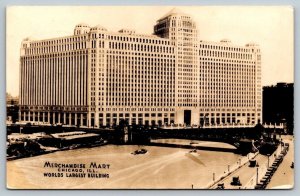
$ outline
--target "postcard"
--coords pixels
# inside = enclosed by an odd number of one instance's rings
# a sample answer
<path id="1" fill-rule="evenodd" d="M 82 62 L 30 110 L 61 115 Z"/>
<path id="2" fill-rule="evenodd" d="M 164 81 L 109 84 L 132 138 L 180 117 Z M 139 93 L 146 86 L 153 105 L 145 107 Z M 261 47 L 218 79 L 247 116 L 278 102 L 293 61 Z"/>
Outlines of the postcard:
<path id="1" fill-rule="evenodd" d="M 8 6 L 7 11 L 6 41 L 7 45 L 7 101 L 7 188 L 12 189 L 290 189 L 294 187 L 294 119 L 293 115 L 294 67 L 294 12 L 291 6 Z"/>

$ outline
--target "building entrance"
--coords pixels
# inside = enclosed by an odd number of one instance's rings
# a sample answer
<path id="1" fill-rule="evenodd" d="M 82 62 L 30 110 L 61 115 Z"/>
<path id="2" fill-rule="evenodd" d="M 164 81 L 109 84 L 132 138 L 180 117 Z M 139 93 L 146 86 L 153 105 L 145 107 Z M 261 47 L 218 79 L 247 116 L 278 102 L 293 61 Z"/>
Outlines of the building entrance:
<path id="1" fill-rule="evenodd" d="M 191 123 L 191 110 L 184 110 L 184 122 L 186 125 L 190 125 Z"/>

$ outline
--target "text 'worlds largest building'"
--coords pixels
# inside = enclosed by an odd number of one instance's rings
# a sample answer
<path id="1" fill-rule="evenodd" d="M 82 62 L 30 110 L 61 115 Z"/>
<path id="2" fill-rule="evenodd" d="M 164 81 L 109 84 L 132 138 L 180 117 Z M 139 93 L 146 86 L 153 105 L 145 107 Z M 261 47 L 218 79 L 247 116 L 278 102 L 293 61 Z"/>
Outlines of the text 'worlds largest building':
<path id="1" fill-rule="evenodd" d="M 78 24 L 74 30 L 74 35 L 70 36 L 43 40 L 24 39 L 21 46 L 20 71 L 20 106 L 19 121 L 71 125 L 85 127 L 97 127 L 118 124 L 122 118 L 131 124 L 158 125 L 173 124 L 223 127 L 221 126 L 254 126 L 262 121 L 261 55 L 259 47 L 255 44 L 247 44 L 243 46 L 236 46 L 226 39 L 219 42 L 208 42 L 199 40 L 196 25 L 190 16 L 174 9 L 157 21 L 153 35 L 136 34 L 134 30 L 123 29 L 118 32 L 111 32 L 101 26 L 90 27 L 85 24 Z"/>

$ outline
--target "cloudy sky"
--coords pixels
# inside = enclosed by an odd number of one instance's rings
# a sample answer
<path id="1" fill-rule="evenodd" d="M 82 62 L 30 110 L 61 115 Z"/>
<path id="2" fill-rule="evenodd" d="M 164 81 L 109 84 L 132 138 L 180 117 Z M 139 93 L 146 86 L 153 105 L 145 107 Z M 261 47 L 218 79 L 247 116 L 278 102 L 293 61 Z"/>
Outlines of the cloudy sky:
<path id="1" fill-rule="evenodd" d="M 244 45 L 250 42 L 254 42 L 260 45 L 262 53 L 262 85 L 272 85 L 278 82 L 294 82 L 294 71 L 293 8 L 287 6 L 283 7 L 273 6 L 253 6 L 249 7 L 243 6 L 193 6 L 181 7 L 180 5 L 179 9 L 193 17 L 197 24 L 199 40 L 218 41 L 225 38 L 230 39 L 233 44 L 238 45 Z M 7 14 L 6 42 L 7 50 L 6 68 L 7 76 L 7 92 L 13 95 L 18 95 L 19 87 L 19 64 L 20 46 L 22 39 L 29 37 L 36 39 L 42 39 L 72 35 L 75 25 L 79 23 L 88 23 L 91 27 L 99 24 L 105 27 L 110 31 L 117 31 L 123 28 L 128 28 L 135 29 L 138 34 L 152 34 L 154 25 L 157 19 L 164 15 L 174 7 L 166 6 L 155 7 L 151 6 L 138 7 L 132 6 L 119 7 L 115 6 L 88 7 L 88 6 L 83 7 L 53 6 L 49 7 L 41 6 L 24 6 L 22 7 L 7 7 Z"/>

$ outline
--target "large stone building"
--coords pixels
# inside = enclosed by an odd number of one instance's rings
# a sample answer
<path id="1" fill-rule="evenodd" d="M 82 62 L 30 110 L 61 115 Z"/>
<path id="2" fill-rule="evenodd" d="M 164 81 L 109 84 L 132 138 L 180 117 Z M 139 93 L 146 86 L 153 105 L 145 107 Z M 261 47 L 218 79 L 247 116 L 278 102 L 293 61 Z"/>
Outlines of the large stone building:
<path id="1" fill-rule="evenodd" d="M 119 123 L 120 119 L 125 119 L 131 124 L 179 124 L 207 126 L 238 126 L 243 125 L 253 126 L 262 120 L 261 58 L 260 49 L 256 44 L 247 44 L 243 46 L 234 45 L 228 39 L 220 42 L 208 42 L 199 40 L 196 25 L 190 16 L 174 9 L 159 19 L 154 27 L 153 35 L 136 34 L 134 30 L 123 29 L 118 32 L 112 32 L 101 26 L 90 27 L 85 24 L 77 25 L 72 36 L 41 40 L 24 39 L 21 46 L 20 87 L 20 117 L 21 121 L 94 127 L 105 126 Z"/>

